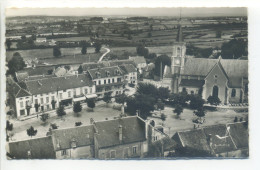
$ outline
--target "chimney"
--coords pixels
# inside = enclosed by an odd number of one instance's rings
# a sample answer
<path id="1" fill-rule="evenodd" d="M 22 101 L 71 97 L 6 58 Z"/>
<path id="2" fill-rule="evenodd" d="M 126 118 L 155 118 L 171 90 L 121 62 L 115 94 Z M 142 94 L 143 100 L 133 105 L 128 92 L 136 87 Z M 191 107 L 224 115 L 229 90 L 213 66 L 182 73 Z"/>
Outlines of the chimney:
<path id="1" fill-rule="evenodd" d="M 121 145 L 122 141 L 123 135 L 122 137 L 123 134 L 122 125 L 119 125 L 119 141 Z"/>

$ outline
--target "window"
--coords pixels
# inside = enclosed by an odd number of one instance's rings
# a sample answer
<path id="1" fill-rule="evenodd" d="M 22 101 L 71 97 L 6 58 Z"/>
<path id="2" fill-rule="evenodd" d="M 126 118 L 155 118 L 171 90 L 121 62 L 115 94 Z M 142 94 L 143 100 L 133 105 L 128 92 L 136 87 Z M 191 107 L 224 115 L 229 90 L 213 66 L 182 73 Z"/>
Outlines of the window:
<path id="1" fill-rule="evenodd" d="M 76 89 L 73 89 L 73 95 L 76 96 Z"/>
<path id="2" fill-rule="evenodd" d="M 217 97 L 218 97 L 218 86 L 214 86 L 213 89 L 212 96 Z"/>
<path id="3" fill-rule="evenodd" d="M 104 84 L 106 84 L 106 80 L 104 80 Z"/>
<path id="4" fill-rule="evenodd" d="M 61 153 L 62 157 L 63 156 L 67 155 L 67 150 L 62 150 Z"/>
<path id="5" fill-rule="evenodd" d="M 108 84 L 110 84 L 110 79 L 108 79 Z"/>
<path id="6" fill-rule="evenodd" d="M 191 94 L 194 95 L 194 91 L 192 89 Z"/>
<path id="7" fill-rule="evenodd" d="M 112 158 L 112 159 L 116 157 L 116 151 L 114 150 L 112 151 L 110 151 L 110 158 Z"/>
<path id="8" fill-rule="evenodd" d="M 48 106 L 47 104 L 46 109 L 49 110 L 50 108 L 49 104 Z"/>
<path id="9" fill-rule="evenodd" d="M 112 83 L 114 83 L 114 78 L 112 78 Z"/>
<path id="10" fill-rule="evenodd" d="M 99 85 L 101 85 L 101 80 L 99 80 Z"/>
<path id="11" fill-rule="evenodd" d="M 121 82 L 121 78 L 117 78 L 117 82 Z"/>
<path id="12" fill-rule="evenodd" d="M 180 47 L 179 46 L 177 49 L 177 55 L 179 58 L 181 51 Z"/>
<path id="13" fill-rule="evenodd" d="M 90 87 L 90 93 L 92 93 L 92 87 Z"/>
<path id="14" fill-rule="evenodd" d="M 71 91 L 68 92 L 68 96 L 70 99 L 71 95 Z"/>
<path id="15" fill-rule="evenodd" d="M 137 147 L 135 146 L 133 146 L 132 150 L 133 154 L 136 154 L 137 152 Z"/>
<path id="16" fill-rule="evenodd" d="M 96 81 L 94 81 L 94 85 L 96 85 Z"/>
<path id="17" fill-rule="evenodd" d="M 231 97 L 235 97 L 236 95 L 236 89 L 232 89 L 231 96 Z"/>
<path id="18" fill-rule="evenodd" d="M 41 98 L 41 104 L 43 104 L 43 98 Z"/>
<path id="19" fill-rule="evenodd" d="M 21 100 L 20 105 L 21 108 L 24 107 L 24 102 L 22 101 Z"/>
<path id="20" fill-rule="evenodd" d="M 49 97 L 46 97 L 46 103 L 49 103 Z"/>
<path id="21" fill-rule="evenodd" d="M 62 93 L 59 93 L 59 96 L 61 100 L 62 98 Z"/>

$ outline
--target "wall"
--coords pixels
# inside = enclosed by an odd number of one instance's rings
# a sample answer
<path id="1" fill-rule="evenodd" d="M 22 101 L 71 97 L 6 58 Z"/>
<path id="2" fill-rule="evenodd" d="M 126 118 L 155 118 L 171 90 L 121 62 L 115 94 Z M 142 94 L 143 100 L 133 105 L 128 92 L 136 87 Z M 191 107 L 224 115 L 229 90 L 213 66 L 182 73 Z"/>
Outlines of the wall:
<path id="1" fill-rule="evenodd" d="M 56 151 L 56 158 L 59 159 L 73 159 L 77 158 L 75 159 L 86 158 L 92 158 L 94 157 L 93 150 L 91 146 L 86 146 L 82 147 L 66 149 L 67 154 L 66 155 L 62 155 L 63 150 Z"/>
<path id="2" fill-rule="evenodd" d="M 142 158 L 147 150 L 148 145 L 146 140 L 145 142 L 137 142 L 129 144 L 120 145 L 112 147 L 101 149 L 98 150 L 98 158 L 101 159 L 113 159 L 110 157 L 111 151 L 115 151 L 116 152 L 115 159 L 133 158 Z M 133 149 L 131 149 L 135 146 L 137 147 L 136 152 L 136 154 L 133 154 Z M 126 153 L 126 152 L 128 152 L 128 157 Z"/>
<path id="3" fill-rule="evenodd" d="M 240 96 L 242 92 L 241 93 L 241 88 L 228 88 L 228 93 L 229 101 L 228 99 L 229 103 L 240 103 Z M 232 89 L 235 89 L 236 90 L 236 94 L 235 97 L 232 97 L 231 93 L 232 95 Z"/>
<path id="4" fill-rule="evenodd" d="M 194 93 L 194 94 L 198 94 L 200 88 L 196 87 L 190 87 L 184 86 L 180 86 L 179 88 L 179 92 L 182 92 L 183 88 L 186 88 L 187 93 L 190 94 L 191 94 L 192 90 Z"/>
<path id="5" fill-rule="evenodd" d="M 225 103 L 226 101 L 226 86 L 228 81 L 225 75 L 219 65 L 218 63 L 217 65 L 215 65 L 211 71 L 205 79 L 205 84 L 203 90 L 203 99 L 207 100 L 208 97 L 212 95 L 213 90 L 213 86 L 218 86 L 218 98 L 222 101 L 220 102 Z M 215 79 L 214 75 L 215 76 L 216 74 L 217 78 Z"/>

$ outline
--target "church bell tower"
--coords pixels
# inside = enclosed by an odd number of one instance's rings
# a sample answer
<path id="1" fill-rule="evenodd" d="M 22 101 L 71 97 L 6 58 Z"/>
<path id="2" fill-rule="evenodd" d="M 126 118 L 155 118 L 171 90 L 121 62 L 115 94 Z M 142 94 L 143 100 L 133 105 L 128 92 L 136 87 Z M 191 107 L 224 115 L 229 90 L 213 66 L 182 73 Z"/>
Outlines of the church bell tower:
<path id="1" fill-rule="evenodd" d="M 171 58 L 171 70 L 173 77 L 173 92 L 176 93 L 178 92 L 178 88 L 180 79 L 180 74 L 182 69 L 183 69 L 185 61 L 186 48 L 186 44 L 183 39 L 182 28 L 182 27 L 179 21 L 178 30 L 176 41 L 173 46 L 173 52 Z M 181 17 L 180 20 L 181 22 Z"/>

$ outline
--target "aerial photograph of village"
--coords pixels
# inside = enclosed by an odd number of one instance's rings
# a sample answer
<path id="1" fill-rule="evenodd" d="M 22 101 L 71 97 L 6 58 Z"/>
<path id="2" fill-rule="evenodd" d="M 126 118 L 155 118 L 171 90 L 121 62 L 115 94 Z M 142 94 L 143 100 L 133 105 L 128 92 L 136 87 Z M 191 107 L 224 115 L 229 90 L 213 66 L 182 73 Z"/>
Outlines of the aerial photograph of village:
<path id="1" fill-rule="evenodd" d="M 248 83 L 248 27 L 247 8 L 193 8 L 139 9 L 127 14 L 126 10 L 108 9 L 81 9 L 76 12 L 65 8 L 60 10 L 39 8 L 32 10 L 6 9 L 5 27 L 6 69 L 6 97 L 5 104 L 6 126 L 6 159 L 98 159 L 102 160 L 141 159 L 179 159 L 210 158 L 214 159 L 249 158 Z"/>

